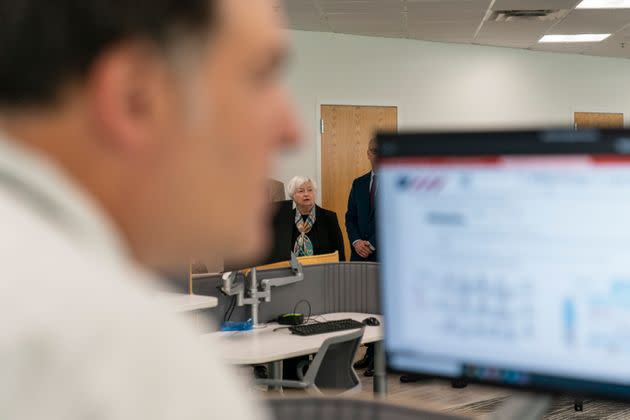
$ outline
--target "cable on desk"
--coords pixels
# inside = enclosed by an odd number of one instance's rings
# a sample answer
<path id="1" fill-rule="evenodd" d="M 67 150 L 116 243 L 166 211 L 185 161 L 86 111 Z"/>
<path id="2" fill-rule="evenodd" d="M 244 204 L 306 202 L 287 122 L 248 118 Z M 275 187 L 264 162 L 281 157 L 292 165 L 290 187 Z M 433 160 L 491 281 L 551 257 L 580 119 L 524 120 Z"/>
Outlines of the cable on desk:
<path id="1" fill-rule="evenodd" d="M 304 324 L 308 324 L 308 321 L 309 323 L 312 312 L 312 308 L 310 302 L 307 300 L 303 299 L 303 300 L 298 301 L 295 305 L 292 312 L 295 314 L 300 303 L 306 303 L 308 307 L 308 314 L 304 323 Z"/>
<path id="2" fill-rule="evenodd" d="M 295 304 L 292 313 L 296 313 L 298 307 L 301 303 L 305 303 L 308 307 L 308 314 L 305 321 L 300 325 L 305 325 L 309 323 L 311 319 L 312 308 L 310 302 L 304 299 L 299 301 Z M 277 327 L 271 331 L 274 332 L 285 329 L 288 329 L 292 326 L 285 326 L 281 327 Z"/>
<path id="3" fill-rule="evenodd" d="M 289 326 L 285 326 L 283 327 L 279 327 L 272 330 L 272 332 L 274 332 L 284 329 L 288 329 L 291 327 Z"/>
<path id="4" fill-rule="evenodd" d="M 236 296 L 233 296 L 227 308 L 225 314 L 224 312 L 223 322 L 226 322 L 230 320 L 235 309 L 236 305 Z"/>
<path id="5" fill-rule="evenodd" d="M 317 315 L 313 317 L 312 320 L 313 321 L 317 323 L 330 322 L 322 315 Z M 316 319 L 319 318 L 323 319 L 323 321 L 320 321 Z"/>
<path id="6" fill-rule="evenodd" d="M 308 314 L 305 321 L 302 325 L 307 325 L 312 322 L 313 323 L 321 323 L 330 322 L 322 315 L 316 315 L 311 318 L 312 312 L 312 308 L 310 302 L 304 299 L 299 301 L 295 305 L 293 309 L 293 313 L 296 313 L 298 307 L 301 303 L 305 303 L 308 307 Z M 292 326 L 284 326 L 282 327 L 277 327 L 271 331 L 274 332 L 285 329 L 288 329 Z M 317 318 L 321 318 L 323 321 L 318 320 Z"/>

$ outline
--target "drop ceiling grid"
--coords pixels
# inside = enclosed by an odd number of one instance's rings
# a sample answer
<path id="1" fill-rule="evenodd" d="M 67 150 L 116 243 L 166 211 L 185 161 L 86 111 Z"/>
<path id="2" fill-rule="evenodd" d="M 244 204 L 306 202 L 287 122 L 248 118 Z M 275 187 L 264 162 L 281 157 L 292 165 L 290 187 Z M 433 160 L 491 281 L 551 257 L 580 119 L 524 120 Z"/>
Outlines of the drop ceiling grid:
<path id="1" fill-rule="evenodd" d="M 581 0 L 284 0 L 291 28 L 324 32 L 331 32 L 458 43 L 469 43 L 546 51 L 575 53 L 630 58 L 630 10 L 574 10 Z M 554 22 L 528 22 L 507 23 L 487 21 L 488 11 L 505 10 L 533 10 L 538 9 L 571 10 L 565 17 Z M 614 33 L 608 40 L 598 44 L 539 44 L 538 40 L 545 34 L 574 33 Z"/>

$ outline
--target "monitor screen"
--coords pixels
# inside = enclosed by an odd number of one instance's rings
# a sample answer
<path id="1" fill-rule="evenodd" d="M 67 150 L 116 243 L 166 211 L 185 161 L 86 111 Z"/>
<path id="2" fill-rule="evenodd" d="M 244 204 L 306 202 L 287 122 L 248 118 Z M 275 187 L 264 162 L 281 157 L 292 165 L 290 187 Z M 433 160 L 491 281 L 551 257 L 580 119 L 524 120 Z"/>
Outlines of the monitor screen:
<path id="1" fill-rule="evenodd" d="M 380 138 L 379 193 L 379 251 L 383 262 L 382 275 L 383 311 L 387 320 L 386 345 L 389 367 L 394 370 L 468 379 L 512 386 L 601 395 L 630 400 L 630 156 L 624 146 L 630 134 L 592 132 L 586 138 L 575 132 L 556 132 L 556 141 L 536 132 L 474 134 L 385 136 Z"/>

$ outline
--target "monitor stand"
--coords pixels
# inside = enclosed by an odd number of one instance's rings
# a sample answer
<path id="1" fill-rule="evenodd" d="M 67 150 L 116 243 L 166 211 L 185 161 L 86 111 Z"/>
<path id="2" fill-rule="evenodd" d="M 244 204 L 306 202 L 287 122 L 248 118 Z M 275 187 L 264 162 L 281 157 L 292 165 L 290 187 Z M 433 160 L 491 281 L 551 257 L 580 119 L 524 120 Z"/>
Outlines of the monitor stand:
<path id="1" fill-rule="evenodd" d="M 509 398 L 505 403 L 500 406 L 498 410 L 491 415 L 489 419 L 496 420 L 503 419 L 514 420 L 537 420 L 542 419 L 551 405 L 552 401 L 552 396 L 529 394 L 518 394 Z"/>

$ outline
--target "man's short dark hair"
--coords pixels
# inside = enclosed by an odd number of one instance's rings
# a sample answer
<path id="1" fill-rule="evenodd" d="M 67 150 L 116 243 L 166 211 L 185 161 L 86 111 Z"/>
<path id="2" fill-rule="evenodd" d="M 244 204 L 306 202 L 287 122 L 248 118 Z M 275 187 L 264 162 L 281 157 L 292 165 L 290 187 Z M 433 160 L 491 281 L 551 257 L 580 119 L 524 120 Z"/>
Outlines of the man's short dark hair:
<path id="1" fill-rule="evenodd" d="M 215 0 L 0 0 L 0 106 L 7 107 L 51 104 L 56 100 L 60 89 L 67 82 L 84 77 L 95 59 L 110 47 L 125 40 L 140 39 L 150 40 L 161 46 L 170 42 L 174 33 L 189 31 L 193 33 L 209 31 L 215 17 Z"/>

